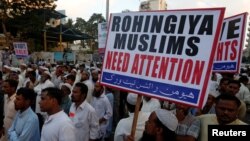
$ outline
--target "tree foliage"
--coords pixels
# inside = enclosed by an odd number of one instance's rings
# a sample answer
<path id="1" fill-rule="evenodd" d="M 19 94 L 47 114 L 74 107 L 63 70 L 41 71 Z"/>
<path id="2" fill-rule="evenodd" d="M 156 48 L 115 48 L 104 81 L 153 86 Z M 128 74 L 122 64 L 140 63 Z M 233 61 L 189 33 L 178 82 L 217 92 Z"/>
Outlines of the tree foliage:
<path id="1" fill-rule="evenodd" d="M 24 40 L 28 38 L 29 38 L 30 34 L 32 36 L 39 36 L 37 35 L 42 33 L 41 32 L 45 24 L 45 22 L 49 19 L 45 16 L 44 15 L 44 11 L 52 11 L 54 10 L 56 6 L 54 2 L 57 0 L 5 0 L 1 0 L 0 3 L 0 8 L 1 14 L 0 21 L 2 25 L 2 30 L 5 35 L 10 31 L 11 35 L 15 37 L 15 36 L 19 35 L 19 37 L 23 37 L 19 40 Z M 41 41 L 36 41 L 35 45 L 37 45 L 41 44 Z M 8 36 L 5 37 L 9 38 Z M 11 44 L 11 42 L 8 43 Z"/>
<path id="2" fill-rule="evenodd" d="M 89 19 L 90 20 L 86 21 L 85 20 L 81 18 L 77 18 L 75 24 L 74 23 L 74 28 L 80 30 L 80 31 L 85 33 L 97 39 L 98 35 L 98 23 L 105 22 L 105 18 L 101 15 L 103 14 L 98 14 L 94 13 Z M 94 50 L 98 48 L 98 45 L 97 40 L 89 40 L 85 41 L 85 43 L 82 42 L 83 46 L 84 45 L 86 44 L 86 45 Z"/>

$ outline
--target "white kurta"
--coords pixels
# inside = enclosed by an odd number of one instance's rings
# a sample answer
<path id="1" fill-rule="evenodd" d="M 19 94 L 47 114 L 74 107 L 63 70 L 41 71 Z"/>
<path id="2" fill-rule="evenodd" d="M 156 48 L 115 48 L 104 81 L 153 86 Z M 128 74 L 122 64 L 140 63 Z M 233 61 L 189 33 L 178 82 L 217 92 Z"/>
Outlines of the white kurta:
<path id="1" fill-rule="evenodd" d="M 41 99 L 41 91 L 46 88 L 50 87 L 54 87 L 55 85 L 49 80 L 47 80 L 43 83 L 39 83 L 35 88 L 34 86 L 34 90 L 37 94 L 36 103 L 36 107 L 35 112 L 37 113 L 41 113 L 41 112 L 40 108 L 39 103 Z"/>
<path id="2" fill-rule="evenodd" d="M 156 110 L 161 108 L 161 105 L 158 99 L 152 98 L 148 101 L 147 101 L 143 99 L 143 105 L 141 111 L 144 112 L 149 112 L 150 113 Z"/>
<path id="3" fill-rule="evenodd" d="M 132 125 L 134 116 L 134 113 L 130 113 L 128 118 L 124 118 L 119 121 L 116 127 L 114 137 L 114 141 L 125 141 L 127 136 L 131 134 Z M 143 132 L 145 128 L 145 122 L 147 121 L 150 114 L 151 113 L 139 112 L 136 128 L 135 137 L 135 141 L 139 141 L 142 136 Z"/>
<path id="4" fill-rule="evenodd" d="M 75 141 L 75 128 L 72 121 L 71 122 L 70 118 L 62 111 L 50 116 L 46 119 L 42 128 L 41 137 L 41 141 Z"/>
<path id="5" fill-rule="evenodd" d="M 89 139 L 98 139 L 99 137 L 99 121 L 97 117 L 97 115 L 94 108 L 86 101 L 85 101 L 76 109 L 75 103 L 74 103 L 71 105 L 69 114 L 70 118 L 73 122 L 76 129 L 75 133 L 76 137 L 76 141 L 89 141 Z"/>
<path id="6" fill-rule="evenodd" d="M 98 120 L 105 117 L 106 121 L 107 122 L 100 124 L 100 137 L 104 137 L 106 133 L 106 129 L 108 125 L 108 120 L 112 117 L 113 111 L 113 110 L 109 101 L 105 94 L 104 93 L 99 97 L 93 97 L 91 104 L 94 108 L 95 109 L 97 114 Z"/>
<path id="7" fill-rule="evenodd" d="M 83 83 L 88 87 L 88 91 L 86 99 L 89 103 L 92 101 L 93 96 L 92 96 L 94 89 L 94 83 L 90 80 L 86 80 L 81 83 Z"/>
<path id="8" fill-rule="evenodd" d="M 3 122 L 4 125 L 3 125 L 5 132 L 5 134 L 9 133 L 8 132 L 9 127 L 10 128 L 15 117 L 17 111 L 15 109 L 14 100 L 15 102 L 16 94 L 14 94 L 10 97 L 9 98 L 6 94 L 5 96 L 4 109 L 4 117 L 5 115 Z M 7 141 L 7 137 L 6 135 L 4 136 L 2 137 L 0 141 Z"/>

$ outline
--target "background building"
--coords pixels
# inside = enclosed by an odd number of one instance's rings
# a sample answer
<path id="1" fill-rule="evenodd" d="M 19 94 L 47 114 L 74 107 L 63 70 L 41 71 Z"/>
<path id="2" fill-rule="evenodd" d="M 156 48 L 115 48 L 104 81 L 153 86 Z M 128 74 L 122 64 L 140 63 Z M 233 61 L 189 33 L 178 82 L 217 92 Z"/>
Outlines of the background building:
<path id="1" fill-rule="evenodd" d="M 167 9 L 167 5 L 166 0 L 144 0 L 146 1 L 142 1 L 140 4 L 139 10 L 141 11 L 156 10 L 165 10 Z"/>

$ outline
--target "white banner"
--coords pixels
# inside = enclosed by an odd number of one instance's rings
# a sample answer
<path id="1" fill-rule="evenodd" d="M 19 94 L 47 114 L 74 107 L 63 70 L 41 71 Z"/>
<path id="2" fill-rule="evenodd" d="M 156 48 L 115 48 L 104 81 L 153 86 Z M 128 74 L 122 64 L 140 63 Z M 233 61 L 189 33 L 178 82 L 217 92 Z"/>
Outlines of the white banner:
<path id="1" fill-rule="evenodd" d="M 186 10 L 134 12 L 111 14 L 111 18 L 110 23 L 102 72 L 101 83 L 105 85 L 137 93 L 151 96 L 156 98 L 168 100 L 198 107 L 201 107 L 205 96 L 212 69 L 213 60 L 220 33 L 222 23 L 225 9 L 223 8 L 211 8 L 209 9 L 192 9 Z"/>
<path id="2" fill-rule="evenodd" d="M 246 42 L 245 37 L 246 30 L 247 18 L 248 13 L 241 13 L 243 14 L 236 15 L 225 19 L 223 23 L 222 30 L 219 43 L 218 44 L 214 61 L 213 68 L 213 72 L 226 72 L 237 73 L 240 71 L 240 67 L 243 50 L 244 42 Z"/>

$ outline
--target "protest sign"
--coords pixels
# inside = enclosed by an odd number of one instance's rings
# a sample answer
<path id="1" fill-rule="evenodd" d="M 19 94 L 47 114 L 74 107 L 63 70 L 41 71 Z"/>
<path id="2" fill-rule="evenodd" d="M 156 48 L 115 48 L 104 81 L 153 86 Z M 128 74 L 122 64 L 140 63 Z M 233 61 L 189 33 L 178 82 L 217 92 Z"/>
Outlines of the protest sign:
<path id="1" fill-rule="evenodd" d="M 154 97 L 194 106 L 201 107 L 206 93 L 208 83 L 211 74 L 214 56 L 219 37 L 225 9 L 223 8 L 209 8 L 207 9 L 198 9 L 163 11 L 134 12 L 111 14 L 108 33 L 101 78 L 101 83 L 104 85 Z"/>
<path id="2" fill-rule="evenodd" d="M 27 43 L 25 42 L 13 42 L 14 52 L 15 50 L 15 55 L 18 57 L 27 57 L 28 56 L 28 52 Z"/>
<path id="3" fill-rule="evenodd" d="M 214 61 L 213 68 L 213 72 L 223 72 L 238 73 L 240 69 L 241 59 L 244 43 L 245 42 L 246 42 L 245 38 L 246 28 L 247 17 L 248 13 L 243 13 L 238 15 L 237 15 L 224 19 L 219 43 L 218 44 Z"/>
<path id="4" fill-rule="evenodd" d="M 107 23 L 105 22 L 103 23 L 99 23 L 98 26 L 98 51 L 100 54 L 105 52 L 105 48 L 107 36 Z"/>

